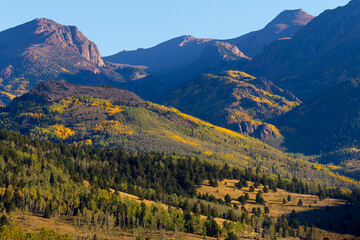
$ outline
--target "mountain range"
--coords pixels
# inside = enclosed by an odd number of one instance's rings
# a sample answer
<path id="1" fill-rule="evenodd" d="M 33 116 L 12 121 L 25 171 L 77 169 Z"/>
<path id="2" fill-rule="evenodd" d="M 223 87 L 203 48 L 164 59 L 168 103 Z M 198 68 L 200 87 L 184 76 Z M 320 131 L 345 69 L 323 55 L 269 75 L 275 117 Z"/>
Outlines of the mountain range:
<path id="1" fill-rule="evenodd" d="M 279 39 L 290 38 L 296 33 L 300 30 L 311 21 L 315 17 L 298 8 L 297 10 L 287 10 L 282 12 L 262 29 L 257 31 L 251 32 L 242 36 L 233 39 L 225 40 L 224 41 L 236 46 L 248 56 L 250 57 L 254 57 L 261 52 L 263 48 L 271 43 L 275 40 Z"/>
<path id="2" fill-rule="evenodd" d="M 154 73 L 161 74 L 187 67 L 198 58 L 206 47 L 217 41 L 228 43 L 237 47 L 246 55 L 253 58 L 257 53 L 261 52 L 262 48 L 278 38 L 288 38 L 298 31 L 314 18 L 300 9 L 298 10 L 290 10 L 282 12 L 273 20 L 261 30 L 249 33 L 234 39 L 224 40 L 219 40 L 208 38 L 198 38 L 188 35 L 181 36 L 170 40 L 148 49 L 140 49 L 132 51 L 122 51 L 116 54 L 103 58 L 108 61 L 117 63 L 147 66 L 150 73 Z"/>
<path id="3" fill-rule="evenodd" d="M 299 9 L 297 10 L 288 10 L 281 13 L 261 30 L 249 33 L 234 39 L 224 40 L 220 40 L 208 38 L 197 38 L 193 36 L 187 35 L 182 36 L 169 40 L 151 48 L 131 51 L 121 51 L 119 53 L 103 58 L 109 62 L 125 64 L 140 65 L 147 67 L 146 71 L 152 75 L 123 87 L 135 92 L 144 98 L 153 101 L 159 101 L 184 84 L 201 75 L 201 74 L 216 73 L 227 70 L 240 70 L 250 61 L 252 57 L 261 52 L 263 47 L 280 38 L 290 38 L 295 33 L 306 25 L 314 17 Z"/>
<path id="4" fill-rule="evenodd" d="M 69 90 L 74 87 L 63 87 L 70 91 L 70 100 L 83 103 L 79 114 L 77 108 L 73 109 L 75 116 L 95 114 L 98 120 L 88 119 L 91 124 L 84 128 L 79 126 L 81 117 L 72 119 L 67 115 L 52 115 L 47 112 L 18 114 L 17 100 L 11 103 L 13 98 L 24 94 L 43 81 L 58 80 L 74 84 L 113 86 L 134 92 L 134 99 L 141 99 L 141 103 L 133 114 L 132 120 L 139 118 L 157 120 L 147 107 L 151 100 L 168 106 L 166 111 L 176 111 L 172 107 L 208 122 L 260 140 L 277 148 L 307 154 L 316 154 L 315 158 L 324 159 L 346 149 L 359 149 L 357 105 L 359 40 L 360 0 L 352 0 L 348 5 L 324 12 L 315 18 L 301 10 L 284 11 L 262 29 L 231 40 L 201 39 L 190 36 L 184 36 L 169 40 L 152 48 L 123 52 L 102 59 L 95 44 L 89 40 L 74 26 L 65 26 L 48 19 L 37 19 L 19 26 L 0 32 L 0 105 L 9 105 L 12 127 L 28 133 L 35 130 L 31 126 L 40 119 L 22 121 L 24 115 L 45 114 L 47 122 L 64 126 L 76 124 L 81 137 L 73 141 L 91 140 L 95 145 L 104 146 L 105 137 L 84 139 L 96 128 L 97 120 L 113 121 L 106 111 L 99 115 L 82 108 L 87 105 L 77 99 L 77 95 Z M 114 123 L 102 127 L 112 129 L 107 137 L 112 136 L 112 146 L 130 146 L 129 136 L 123 135 L 127 130 Z M 156 129 L 136 136 L 136 141 L 144 141 L 145 146 L 158 141 L 149 137 Z M 68 108 L 66 97 L 61 97 L 59 109 Z M 95 95 L 91 97 L 112 102 L 117 100 Z M 172 139 L 169 149 L 177 149 L 178 141 Z M 146 147 L 142 149 L 132 146 L 128 150 L 151 150 Z M 180 153 L 206 150 L 190 149 L 187 148 Z M 58 106 L 52 101 L 45 101 L 47 107 L 51 105 Z M 51 130 L 38 129 L 35 135 L 42 136 L 39 132 Z M 122 93 L 111 90 L 115 96 Z M 184 139 L 182 131 L 178 137 Z M 94 93 L 99 90 L 88 88 Z M 127 116 L 120 119 L 126 122 Z M 122 139 L 118 142 L 119 133 Z M 2 121 L 6 124 L 6 116 Z M 162 111 L 156 110 L 155 115 Z M 40 91 L 38 86 L 34 91 Z"/>
<path id="5" fill-rule="evenodd" d="M 43 17 L 0 32 L 0 187 L 0 235 L 5 239 L 45 238 L 74 239 L 61 224 L 73 225 L 75 236 L 94 239 L 99 237 L 141 239 L 180 238 L 199 238 L 208 236 L 220 239 L 261 238 L 338 239 L 359 237 L 359 218 L 356 214 L 360 200 L 360 43 L 360 0 L 352 0 L 346 6 L 326 11 L 315 18 L 300 9 L 284 11 L 262 29 L 228 40 L 195 37 L 187 35 L 169 40 L 151 48 L 126 51 L 102 58 L 95 43 L 88 39 L 74 26 L 65 26 Z M 51 221 L 51 227 L 60 230 L 61 234 L 42 228 L 33 233 L 29 230 Z"/>

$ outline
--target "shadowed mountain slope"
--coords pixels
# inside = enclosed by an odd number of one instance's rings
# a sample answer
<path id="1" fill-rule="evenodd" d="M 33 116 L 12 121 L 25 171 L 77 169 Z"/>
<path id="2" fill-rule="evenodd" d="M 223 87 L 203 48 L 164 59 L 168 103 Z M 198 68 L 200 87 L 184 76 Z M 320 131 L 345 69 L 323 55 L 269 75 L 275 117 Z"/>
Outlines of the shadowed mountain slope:
<path id="1" fill-rule="evenodd" d="M 249 72 L 257 76 L 264 76 L 281 87 L 289 90 L 302 99 L 308 98 L 329 87 L 350 79 L 359 78 L 360 68 L 359 60 L 360 52 L 360 0 L 353 0 L 344 7 L 339 7 L 333 10 L 328 10 L 318 16 L 297 33 L 290 39 L 277 41 L 266 47 L 262 53 L 255 58 L 245 67 L 245 71 Z"/>
<path id="2" fill-rule="evenodd" d="M 269 44 L 275 40 L 283 38 L 290 38 L 312 20 L 314 16 L 308 14 L 301 9 L 296 10 L 286 10 L 282 12 L 274 19 L 262 29 L 257 31 L 251 32 L 237 38 L 226 40 L 225 41 L 231 44 L 235 45 L 243 52 L 248 56 L 253 57 L 260 53 L 262 51 L 263 47 Z"/>

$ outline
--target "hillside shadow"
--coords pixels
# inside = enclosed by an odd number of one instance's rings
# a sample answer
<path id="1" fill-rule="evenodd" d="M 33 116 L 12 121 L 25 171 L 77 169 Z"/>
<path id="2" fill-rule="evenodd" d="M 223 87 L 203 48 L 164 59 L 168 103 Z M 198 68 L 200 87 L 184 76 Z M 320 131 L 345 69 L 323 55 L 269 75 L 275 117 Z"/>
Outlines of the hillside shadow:
<path id="1" fill-rule="evenodd" d="M 108 77 L 102 73 L 96 74 L 88 70 L 80 70 L 79 72 L 75 74 L 71 74 L 65 73 L 59 75 L 58 79 L 60 80 L 64 80 L 69 83 L 74 84 L 86 85 L 91 86 L 101 85 L 118 87 L 120 85 L 119 82 L 116 82 Z"/>
<path id="2" fill-rule="evenodd" d="M 360 237 L 360 205 L 356 205 L 346 204 L 348 205 L 331 206 L 323 207 L 302 212 L 296 213 L 296 217 L 299 221 L 300 225 L 315 226 L 321 229 L 328 230 L 328 231 L 343 234 L 351 234 Z M 292 215 L 286 215 L 290 224 L 292 220 Z"/>

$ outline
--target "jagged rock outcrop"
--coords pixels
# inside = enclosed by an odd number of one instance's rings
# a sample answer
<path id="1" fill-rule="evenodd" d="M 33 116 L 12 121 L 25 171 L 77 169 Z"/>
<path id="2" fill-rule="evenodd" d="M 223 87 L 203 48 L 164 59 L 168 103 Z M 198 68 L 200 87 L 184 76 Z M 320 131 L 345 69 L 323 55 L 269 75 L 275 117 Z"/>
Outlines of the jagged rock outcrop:
<path id="1" fill-rule="evenodd" d="M 59 45 L 70 48 L 70 49 L 79 54 L 84 58 L 97 65 L 100 67 L 104 66 L 104 62 L 101 57 L 97 47 L 93 42 L 89 40 L 80 32 L 76 26 L 65 26 L 57 23 L 49 19 L 43 18 L 34 20 L 34 24 L 38 25 L 34 33 L 42 37 L 47 38 L 43 43 L 50 44 Z"/>

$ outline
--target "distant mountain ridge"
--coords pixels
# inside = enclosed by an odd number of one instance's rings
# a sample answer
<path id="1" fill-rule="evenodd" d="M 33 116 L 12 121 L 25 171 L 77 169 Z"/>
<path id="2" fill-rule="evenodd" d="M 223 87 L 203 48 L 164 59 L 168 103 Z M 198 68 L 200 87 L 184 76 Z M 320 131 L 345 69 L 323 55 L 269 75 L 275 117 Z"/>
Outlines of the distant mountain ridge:
<path id="1" fill-rule="evenodd" d="M 264 29 L 250 33 L 235 39 L 223 40 L 196 38 L 192 36 L 186 35 L 175 38 L 159 44 L 151 48 L 134 50 L 135 51 L 123 51 L 113 55 L 103 58 L 110 62 L 137 65 L 142 65 L 147 66 L 150 73 L 165 73 L 187 67 L 200 56 L 204 49 L 216 41 L 229 43 L 236 46 L 245 55 L 252 57 L 261 51 L 264 46 L 279 38 L 290 37 L 315 17 L 306 13 L 302 10 L 289 10 L 281 13 L 270 23 Z"/>
<path id="2" fill-rule="evenodd" d="M 185 35 L 169 40 L 147 49 L 140 49 L 132 51 L 123 51 L 111 56 L 105 57 L 106 61 L 117 63 L 122 63 L 134 65 L 140 65 L 147 66 L 150 73 L 168 72 L 176 70 L 187 66 L 198 57 L 199 57 L 203 49 L 216 40 L 212 39 L 208 39 L 196 38 L 190 35 Z"/>
<path id="3" fill-rule="evenodd" d="M 46 58 L 49 60 L 54 60 L 57 56 L 52 55 L 50 51 L 54 48 L 62 48 L 62 55 L 68 54 L 64 51 L 69 50 L 81 56 L 77 57 L 77 66 L 96 71 L 93 66 L 85 61 L 81 61 L 81 57 L 100 67 L 104 66 L 104 62 L 101 57 L 96 45 L 90 41 L 74 26 L 65 26 L 57 23 L 49 19 L 40 18 L 10 29 L 4 31 L 0 33 L 0 49 L 1 53 L 0 58 L 0 62 L 2 67 L 8 59 L 14 60 L 22 57 L 29 61 L 31 57 L 36 58 Z M 6 78 L 5 74 L 1 75 Z"/>

